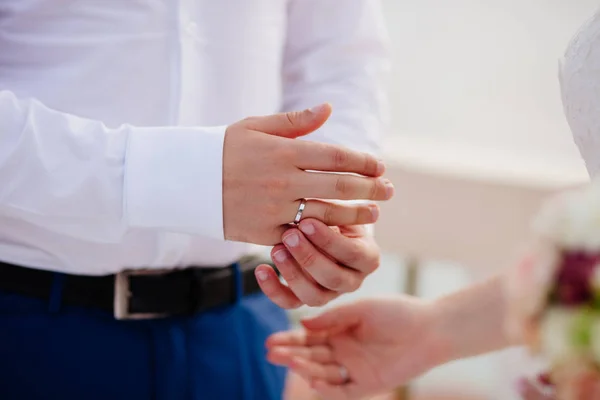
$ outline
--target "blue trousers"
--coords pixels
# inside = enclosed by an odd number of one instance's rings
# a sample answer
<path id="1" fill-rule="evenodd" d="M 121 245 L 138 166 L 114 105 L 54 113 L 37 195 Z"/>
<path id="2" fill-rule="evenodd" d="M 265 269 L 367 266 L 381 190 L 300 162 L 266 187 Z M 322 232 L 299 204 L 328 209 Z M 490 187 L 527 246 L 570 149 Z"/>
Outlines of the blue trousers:
<path id="1" fill-rule="evenodd" d="M 265 359 L 265 340 L 270 333 L 288 328 L 286 313 L 261 294 L 246 296 L 234 305 L 216 309 L 192 317 L 137 321 L 117 321 L 109 314 L 103 311 L 60 306 L 60 291 L 56 289 L 51 302 L 0 292 L 0 400 L 72 399 L 79 400 L 163 400 L 195 399 L 212 400 L 281 400 L 286 370 L 269 364 Z"/>

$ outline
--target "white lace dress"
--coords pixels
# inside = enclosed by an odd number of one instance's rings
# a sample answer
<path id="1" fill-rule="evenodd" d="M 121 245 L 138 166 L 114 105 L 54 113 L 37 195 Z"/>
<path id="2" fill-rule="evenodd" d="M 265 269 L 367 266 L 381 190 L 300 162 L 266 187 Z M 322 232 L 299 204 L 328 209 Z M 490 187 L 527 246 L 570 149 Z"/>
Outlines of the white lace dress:
<path id="1" fill-rule="evenodd" d="M 560 80 L 564 110 L 575 141 L 584 160 L 589 173 L 593 177 L 600 177 L 600 9 L 593 17 L 588 20 L 571 41 L 560 64 Z"/>

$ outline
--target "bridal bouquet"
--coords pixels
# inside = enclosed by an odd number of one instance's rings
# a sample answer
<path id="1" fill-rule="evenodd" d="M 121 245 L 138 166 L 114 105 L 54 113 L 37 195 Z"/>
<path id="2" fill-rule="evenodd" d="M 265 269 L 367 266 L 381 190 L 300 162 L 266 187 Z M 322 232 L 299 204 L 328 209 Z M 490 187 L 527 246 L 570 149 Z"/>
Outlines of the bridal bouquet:
<path id="1" fill-rule="evenodd" d="M 592 393 L 600 382 L 600 181 L 583 189 L 570 192 L 553 199 L 543 207 L 534 222 L 534 244 L 511 272 L 508 282 L 509 292 L 508 327 L 510 336 L 523 340 L 533 353 L 542 357 L 548 365 L 547 373 L 542 374 L 539 380 L 547 388 L 551 388 L 558 400 L 592 399 Z"/>

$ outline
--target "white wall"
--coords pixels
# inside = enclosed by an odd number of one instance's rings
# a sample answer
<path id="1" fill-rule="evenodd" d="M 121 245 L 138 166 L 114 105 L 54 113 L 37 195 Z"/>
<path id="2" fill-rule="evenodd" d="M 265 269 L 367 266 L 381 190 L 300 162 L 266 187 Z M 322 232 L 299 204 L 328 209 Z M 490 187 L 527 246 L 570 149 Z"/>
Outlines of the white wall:
<path id="1" fill-rule="evenodd" d="M 573 144 L 563 115 L 557 78 L 558 61 L 570 39 L 585 20 L 590 17 L 598 6 L 597 0 L 383 0 L 394 45 L 395 70 L 391 88 L 395 134 L 435 135 L 530 151 L 541 151 L 552 157 L 578 158 L 578 154 Z"/>

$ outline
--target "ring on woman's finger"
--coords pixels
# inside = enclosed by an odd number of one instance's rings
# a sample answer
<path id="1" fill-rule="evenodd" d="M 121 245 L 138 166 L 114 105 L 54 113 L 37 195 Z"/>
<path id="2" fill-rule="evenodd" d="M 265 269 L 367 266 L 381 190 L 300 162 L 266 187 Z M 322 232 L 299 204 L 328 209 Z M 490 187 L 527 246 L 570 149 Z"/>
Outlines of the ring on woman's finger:
<path id="1" fill-rule="evenodd" d="M 343 384 L 347 383 L 350 379 L 349 377 L 349 373 L 346 367 L 342 366 L 339 366 L 339 372 L 342 383 Z"/>

